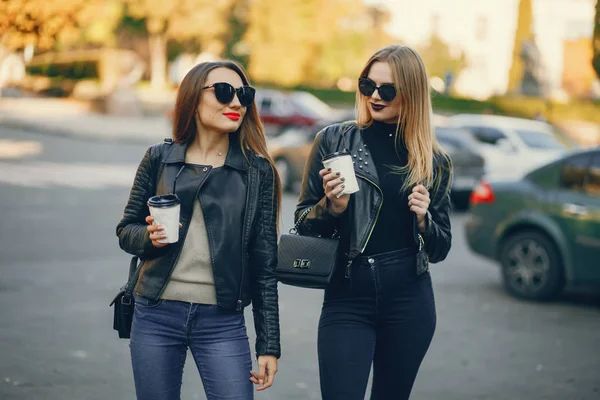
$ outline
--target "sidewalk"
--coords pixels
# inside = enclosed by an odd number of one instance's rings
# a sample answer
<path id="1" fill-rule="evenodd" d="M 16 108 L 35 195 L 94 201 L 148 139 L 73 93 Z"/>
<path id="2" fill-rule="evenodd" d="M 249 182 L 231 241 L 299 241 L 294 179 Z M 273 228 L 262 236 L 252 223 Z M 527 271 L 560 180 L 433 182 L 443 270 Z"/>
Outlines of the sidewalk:
<path id="1" fill-rule="evenodd" d="M 91 140 L 97 140 L 126 143 L 151 144 L 160 141 L 165 137 L 171 136 L 170 122 L 164 117 L 117 117 L 104 115 L 91 112 L 88 106 L 84 103 L 69 100 L 40 98 L 0 98 L 0 126 L 60 136 L 65 136 Z"/>

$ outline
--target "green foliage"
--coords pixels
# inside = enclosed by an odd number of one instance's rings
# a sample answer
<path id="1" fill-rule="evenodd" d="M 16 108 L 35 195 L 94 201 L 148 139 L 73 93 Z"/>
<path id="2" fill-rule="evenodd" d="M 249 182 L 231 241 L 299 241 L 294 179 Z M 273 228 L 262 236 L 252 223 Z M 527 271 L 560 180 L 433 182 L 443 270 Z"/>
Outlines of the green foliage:
<path id="1" fill-rule="evenodd" d="M 72 80 L 91 79 L 97 79 L 99 76 L 98 65 L 98 61 L 87 61 L 85 62 L 79 62 L 60 64 L 47 64 L 31 66 L 26 66 L 27 74 L 32 75 L 45 76 L 53 78 L 59 78 Z"/>

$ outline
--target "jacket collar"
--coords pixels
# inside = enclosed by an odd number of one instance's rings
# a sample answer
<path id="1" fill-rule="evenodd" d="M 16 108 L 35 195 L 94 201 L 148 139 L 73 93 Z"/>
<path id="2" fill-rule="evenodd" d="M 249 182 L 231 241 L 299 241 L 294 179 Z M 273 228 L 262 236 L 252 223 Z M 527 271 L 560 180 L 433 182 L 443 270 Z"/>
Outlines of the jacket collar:
<path id="1" fill-rule="evenodd" d="M 245 171 L 248 169 L 248 163 L 242 152 L 240 143 L 239 142 L 239 134 L 235 133 L 229 133 L 229 148 L 224 165 L 238 170 Z M 185 157 L 187 149 L 191 142 L 183 143 L 174 143 L 171 144 L 171 150 L 162 162 L 167 164 L 178 163 L 185 163 Z"/>

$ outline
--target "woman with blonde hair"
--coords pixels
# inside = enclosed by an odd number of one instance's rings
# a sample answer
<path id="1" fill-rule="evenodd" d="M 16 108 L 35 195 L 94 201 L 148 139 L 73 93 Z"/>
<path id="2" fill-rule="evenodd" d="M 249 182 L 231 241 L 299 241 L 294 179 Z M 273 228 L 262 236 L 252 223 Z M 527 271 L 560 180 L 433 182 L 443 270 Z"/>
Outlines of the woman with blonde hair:
<path id="1" fill-rule="evenodd" d="M 372 55 L 360 75 L 357 96 L 357 121 L 331 125 L 317 135 L 306 166 L 301 193 L 296 211 L 296 221 L 307 212 L 299 227 L 299 232 L 306 235 L 339 236 L 341 241 L 340 261 L 325 294 L 319 326 L 318 345 L 321 391 L 323 400 L 363 400 L 372 364 L 374 373 L 371 400 L 408 399 L 419 368 L 434 335 L 436 316 L 429 264 L 443 261 L 452 245 L 449 214 L 450 202 L 451 162 L 437 142 L 431 124 L 432 115 L 428 79 L 422 59 L 414 50 L 404 46 L 389 46 Z M 322 160 L 328 154 L 349 151 L 360 191 L 345 195 L 345 177 L 338 172 L 323 168 Z"/>
<path id="2" fill-rule="evenodd" d="M 135 308 L 131 330 L 130 348 L 137 399 L 175 400 L 180 398 L 183 370 L 188 348 L 196 362 L 208 400 L 227 399 L 249 400 L 253 398 L 252 383 L 257 384 L 260 392 L 273 384 L 280 352 L 277 279 L 274 272 L 277 261 L 277 225 L 281 195 L 278 174 L 268 153 L 263 129 L 254 100 L 255 91 L 241 66 L 232 61 L 203 62 L 190 70 L 181 83 L 176 100 L 172 138 L 149 148 L 139 166 L 124 214 L 116 229 L 121 249 L 142 259 L 134 292 Z M 149 215 L 148 199 L 156 195 L 166 195 L 172 198 L 176 195 L 181 207 L 179 241 L 165 244 L 169 232 Z M 259 372 L 252 372 L 252 363 L 243 310 L 252 302 Z"/>

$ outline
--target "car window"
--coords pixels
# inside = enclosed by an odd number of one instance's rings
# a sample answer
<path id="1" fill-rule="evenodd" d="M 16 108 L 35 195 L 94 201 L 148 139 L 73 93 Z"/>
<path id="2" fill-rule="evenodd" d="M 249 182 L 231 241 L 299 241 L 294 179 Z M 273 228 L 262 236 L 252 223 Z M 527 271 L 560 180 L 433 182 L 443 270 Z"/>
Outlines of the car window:
<path id="1" fill-rule="evenodd" d="M 562 165 L 560 181 L 560 186 L 567 189 L 574 190 L 581 190 L 585 180 L 587 169 L 590 164 L 592 155 L 591 153 L 586 153 L 573 156 L 566 159 Z"/>
<path id="2" fill-rule="evenodd" d="M 506 135 L 501 131 L 497 129 L 488 127 L 474 126 L 469 127 L 465 127 L 472 132 L 474 138 L 480 142 L 493 145 L 496 145 L 499 140 L 506 138 Z"/>
<path id="3" fill-rule="evenodd" d="M 460 147 L 460 143 L 458 141 L 444 136 L 438 135 L 437 138 L 440 144 L 444 150 L 451 153 L 454 152 L 458 151 Z"/>
<path id="4" fill-rule="evenodd" d="M 259 109 L 261 113 L 267 113 L 271 112 L 272 101 L 271 98 L 267 97 L 266 97 L 261 100 Z"/>
<path id="5" fill-rule="evenodd" d="M 536 149 L 564 149 L 566 146 L 560 141 L 551 133 L 531 130 L 519 129 L 514 130 L 521 139 L 529 148 Z"/>
<path id="6" fill-rule="evenodd" d="M 600 152 L 596 152 L 593 157 L 592 161 L 589 167 L 587 178 L 585 184 L 584 190 L 589 194 L 593 196 L 600 196 Z"/>
<path id="7" fill-rule="evenodd" d="M 331 116 L 332 112 L 331 107 L 312 94 L 305 92 L 294 92 L 291 97 L 291 100 L 294 106 L 298 108 L 301 112 L 304 115 L 318 119 L 323 119 Z"/>

